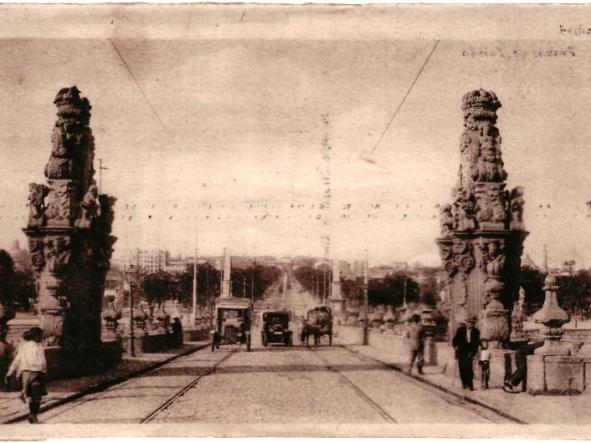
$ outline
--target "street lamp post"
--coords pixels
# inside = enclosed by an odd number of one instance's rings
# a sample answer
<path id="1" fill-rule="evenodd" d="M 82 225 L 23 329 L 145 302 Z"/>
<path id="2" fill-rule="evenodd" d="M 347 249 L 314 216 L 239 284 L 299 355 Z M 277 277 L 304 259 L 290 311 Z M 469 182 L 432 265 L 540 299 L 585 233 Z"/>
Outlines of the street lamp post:
<path id="1" fill-rule="evenodd" d="M 195 326 L 197 317 L 197 287 L 198 279 L 197 281 L 198 271 L 197 265 L 198 249 L 198 242 L 197 231 L 196 229 L 195 238 L 195 244 L 193 266 L 193 277 L 192 300 L 192 325 Z"/>
<path id="2" fill-rule="evenodd" d="M 363 288 L 364 305 L 363 310 L 364 317 L 363 330 L 363 345 L 368 345 L 368 256 L 366 248 L 365 255 L 364 273 Z"/>

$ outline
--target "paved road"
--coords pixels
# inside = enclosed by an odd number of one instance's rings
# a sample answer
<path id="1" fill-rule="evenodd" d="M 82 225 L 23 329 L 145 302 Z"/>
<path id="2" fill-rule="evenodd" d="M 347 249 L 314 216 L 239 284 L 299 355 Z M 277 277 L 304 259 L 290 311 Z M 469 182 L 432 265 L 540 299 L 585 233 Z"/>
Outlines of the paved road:
<path id="1" fill-rule="evenodd" d="M 340 347 L 294 348 L 275 347 L 258 348 L 249 353 L 228 348 L 213 353 L 206 349 L 181 358 L 151 373 L 44 413 L 39 417 L 43 423 L 87 423 L 190 422 L 235 424 L 242 423 L 467 423 L 502 421 L 499 417 L 478 410 L 423 384 Z"/>

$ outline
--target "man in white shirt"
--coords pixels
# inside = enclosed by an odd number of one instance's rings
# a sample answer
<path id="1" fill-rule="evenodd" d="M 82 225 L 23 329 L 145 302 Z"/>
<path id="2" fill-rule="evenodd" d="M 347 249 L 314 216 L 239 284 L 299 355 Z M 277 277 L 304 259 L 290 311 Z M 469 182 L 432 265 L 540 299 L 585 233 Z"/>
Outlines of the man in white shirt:
<path id="1" fill-rule="evenodd" d="M 29 423 L 38 423 L 37 415 L 41 404 L 42 396 L 47 394 L 45 387 L 44 377 L 47 370 L 47 366 L 44 349 L 41 343 L 42 342 L 43 332 L 39 327 L 34 327 L 22 334 L 25 341 L 19 346 L 16 355 L 6 375 L 7 379 L 14 374 L 22 379 L 23 393 L 21 394 L 24 401 L 28 401 L 30 410 Z"/>

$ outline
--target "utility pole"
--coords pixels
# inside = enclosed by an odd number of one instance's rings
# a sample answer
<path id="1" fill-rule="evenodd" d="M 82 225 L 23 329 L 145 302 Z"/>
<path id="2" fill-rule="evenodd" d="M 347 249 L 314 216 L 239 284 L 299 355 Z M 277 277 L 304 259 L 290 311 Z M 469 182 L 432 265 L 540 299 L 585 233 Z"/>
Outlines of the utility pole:
<path id="1" fill-rule="evenodd" d="M 198 269 L 197 271 L 198 248 L 198 232 L 196 226 L 195 235 L 195 246 L 194 250 L 193 271 L 192 306 L 192 325 L 195 326 L 197 317 L 197 277 Z"/>
<path id="2" fill-rule="evenodd" d="M 133 308 L 134 304 L 134 291 L 135 287 L 139 286 L 139 249 L 136 253 L 136 261 L 134 281 L 133 283 L 130 282 L 130 337 L 130 353 L 132 357 L 136 357 L 135 350 L 134 320 Z M 131 267 L 133 268 L 133 264 Z"/>
<path id="3" fill-rule="evenodd" d="M 210 324 L 213 324 L 213 303 L 211 299 L 211 295 L 209 287 L 209 263 L 207 263 L 206 270 L 206 299 L 208 304 L 210 320 Z"/>
<path id="4" fill-rule="evenodd" d="M 315 276 L 315 283 L 316 283 L 315 287 L 316 291 L 315 290 L 316 299 L 320 298 L 319 297 L 319 277 L 317 276 Z"/>
<path id="5" fill-rule="evenodd" d="M 253 262 L 253 270 L 251 274 L 251 304 L 254 304 L 254 276 L 256 269 L 256 259 L 254 259 Z"/>
<path id="6" fill-rule="evenodd" d="M 325 302 L 326 294 L 326 280 L 327 268 L 326 270 L 327 265 L 325 261 L 323 268 L 323 285 L 322 300 L 322 304 L 326 303 Z"/>
<path id="7" fill-rule="evenodd" d="M 363 327 L 363 345 L 368 345 L 368 252 L 366 248 L 365 253 L 364 273 L 363 282 L 363 299 L 364 297 L 363 304 L 364 302 L 363 311 L 364 318 Z"/>

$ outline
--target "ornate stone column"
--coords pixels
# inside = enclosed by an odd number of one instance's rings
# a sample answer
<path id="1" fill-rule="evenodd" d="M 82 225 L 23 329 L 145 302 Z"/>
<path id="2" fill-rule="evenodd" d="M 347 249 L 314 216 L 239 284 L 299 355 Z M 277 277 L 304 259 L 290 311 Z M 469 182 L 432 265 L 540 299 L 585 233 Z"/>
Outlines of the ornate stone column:
<path id="1" fill-rule="evenodd" d="M 496 112 L 502 105 L 492 91 L 476 90 L 466 94 L 463 98 L 464 128 L 461 139 L 459 181 L 453 192 L 452 204 L 443 205 L 441 216 L 441 237 L 437 239 L 444 266 L 449 278 L 452 335 L 459 322 L 470 316 L 478 316 L 482 337 L 488 339 L 493 347 L 502 347 L 509 341 L 510 333 L 509 313 L 517 294 L 523 242 L 527 235 L 523 222 L 523 188 L 518 187 L 510 191 L 505 190 L 507 177 L 501 155 L 501 137 L 496 126 L 497 116 Z"/>
<path id="2" fill-rule="evenodd" d="M 45 171 L 47 184 L 29 184 L 29 203 L 30 213 L 27 226 L 24 231 L 29 240 L 29 249 L 37 287 L 40 324 L 44 332 L 46 346 L 55 348 L 74 356 L 86 353 L 100 356 L 101 338 L 101 309 L 105 278 L 114 243 L 116 238 L 110 235 L 114 216 L 112 208 L 115 201 L 113 197 L 99 193 L 94 180 L 94 139 L 89 124 L 91 106 L 86 98 L 82 98 L 76 86 L 61 89 L 54 100 L 57 110 L 57 119 L 51 135 L 52 150 Z"/>

